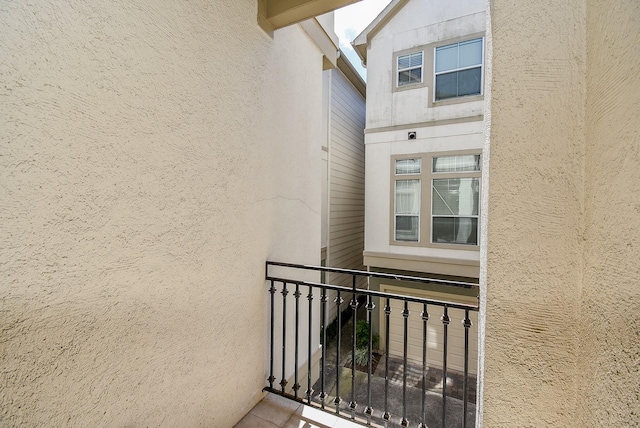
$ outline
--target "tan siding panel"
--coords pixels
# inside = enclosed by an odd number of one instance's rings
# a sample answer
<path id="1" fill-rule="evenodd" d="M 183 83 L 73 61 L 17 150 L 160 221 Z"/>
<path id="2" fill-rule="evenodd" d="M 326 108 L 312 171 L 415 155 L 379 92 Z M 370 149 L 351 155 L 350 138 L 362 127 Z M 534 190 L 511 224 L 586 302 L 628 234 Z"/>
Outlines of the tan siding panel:
<path id="1" fill-rule="evenodd" d="M 330 193 L 329 197 L 330 205 L 328 264 L 335 267 L 364 270 L 362 255 L 364 247 L 364 129 L 365 110 L 363 99 L 339 72 L 334 71 L 331 97 L 332 107 L 329 155 Z M 351 278 L 347 276 L 329 275 L 330 280 L 338 285 L 351 286 Z M 358 278 L 358 286 L 366 286 L 366 278 Z"/>

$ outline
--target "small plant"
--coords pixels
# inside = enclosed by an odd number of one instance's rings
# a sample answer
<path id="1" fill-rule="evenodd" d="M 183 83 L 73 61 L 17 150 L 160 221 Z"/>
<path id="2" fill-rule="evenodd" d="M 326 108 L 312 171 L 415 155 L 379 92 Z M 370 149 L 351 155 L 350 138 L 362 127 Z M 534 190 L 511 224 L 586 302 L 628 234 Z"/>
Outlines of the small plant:
<path id="1" fill-rule="evenodd" d="M 356 322 L 356 349 L 364 349 L 368 351 L 369 339 L 369 323 L 365 320 L 360 320 Z M 372 349 L 375 349 L 377 347 L 379 340 L 379 335 L 374 333 L 372 336 Z"/>
<path id="2" fill-rule="evenodd" d="M 364 367 L 368 365 L 369 361 L 369 323 L 364 320 L 356 321 L 356 343 L 355 358 L 352 358 L 352 355 L 348 355 L 347 364 L 351 364 L 354 359 L 356 366 Z M 379 341 L 379 336 L 376 334 L 372 334 L 371 344 L 373 349 L 376 348 Z"/>
<path id="3" fill-rule="evenodd" d="M 368 365 L 369 357 L 368 349 L 366 348 L 357 348 L 355 354 L 355 361 L 357 366 L 366 366 Z M 349 360 L 351 360 L 351 356 L 349 356 Z M 349 364 L 352 361 L 348 361 Z"/>

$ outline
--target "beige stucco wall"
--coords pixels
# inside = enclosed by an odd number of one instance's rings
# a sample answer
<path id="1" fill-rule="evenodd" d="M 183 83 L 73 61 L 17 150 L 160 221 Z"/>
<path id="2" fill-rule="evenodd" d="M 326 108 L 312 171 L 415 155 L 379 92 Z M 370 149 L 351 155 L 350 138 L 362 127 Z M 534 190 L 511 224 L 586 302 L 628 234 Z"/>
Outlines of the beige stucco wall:
<path id="1" fill-rule="evenodd" d="M 493 50 L 488 229 L 486 271 L 486 325 L 484 393 L 484 426 L 634 426 L 640 423 L 640 343 L 638 317 L 640 294 L 637 282 L 640 229 L 640 192 L 635 184 L 639 182 L 640 88 L 637 80 L 640 6 L 633 0 L 606 3 L 595 1 L 516 3 L 500 0 L 491 1 Z"/>
<path id="2" fill-rule="evenodd" d="M 579 316 L 581 355 L 579 393 L 579 427 L 640 426 L 640 282 L 640 244 L 640 91 L 638 72 L 640 68 L 640 3 L 633 0 L 621 0 L 606 3 L 590 0 L 587 4 L 587 56 L 588 60 L 587 83 L 586 133 L 585 258 L 582 300 Z"/>
<path id="3" fill-rule="evenodd" d="M 298 26 L 277 31 L 272 39 L 256 25 L 256 0 L 228 1 L 156 2 L 132 0 L 87 2 L 3 2 L 0 6 L 0 117 L 0 324 L 0 426 L 231 426 L 260 398 L 266 377 L 266 290 L 263 264 L 266 258 L 319 264 L 321 80 L 322 54 Z"/>
<path id="4" fill-rule="evenodd" d="M 584 2 L 562 2 L 549 1 L 530 3 L 493 0 L 491 6 L 493 56 L 490 149 L 488 231 L 487 248 L 485 375 L 484 380 L 484 426 L 575 426 L 573 417 L 575 406 L 578 311 L 581 288 L 584 156 L 586 12 Z"/>

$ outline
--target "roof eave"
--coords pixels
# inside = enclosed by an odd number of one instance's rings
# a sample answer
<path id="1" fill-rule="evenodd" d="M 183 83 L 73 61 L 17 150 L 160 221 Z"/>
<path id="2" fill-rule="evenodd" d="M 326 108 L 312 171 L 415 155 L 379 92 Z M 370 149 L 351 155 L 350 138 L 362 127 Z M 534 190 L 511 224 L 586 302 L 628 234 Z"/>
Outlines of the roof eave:
<path id="1" fill-rule="evenodd" d="M 378 33 L 409 0 L 392 0 L 378 16 L 356 37 L 352 43 L 354 49 L 361 59 L 364 67 L 366 66 L 367 54 L 367 46 L 375 34 Z"/>

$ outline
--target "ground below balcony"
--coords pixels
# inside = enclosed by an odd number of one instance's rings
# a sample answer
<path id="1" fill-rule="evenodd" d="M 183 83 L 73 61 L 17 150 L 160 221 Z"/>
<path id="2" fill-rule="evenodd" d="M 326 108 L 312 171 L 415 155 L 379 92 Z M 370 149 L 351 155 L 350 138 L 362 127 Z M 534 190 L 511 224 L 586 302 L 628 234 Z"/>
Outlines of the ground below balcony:
<path id="1" fill-rule="evenodd" d="M 325 409 L 336 411 L 334 401 L 336 394 L 336 373 L 340 374 L 340 404 L 337 409 L 343 417 L 351 417 L 349 406 L 352 397 L 352 370 L 349 362 L 352 351 L 352 319 L 341 328 L 340 364 L 336 364 L 337 356 L 337 340 L 328 341 L 326 352 L 325 377 L 325 391 L 328 395 L 325 401 Z M 425 411 L 425 424 L 431 428 L 442 428 L 443 397 L 442 392 L 443 379 L 441 369 L 429 367 L 426 374 Z M 400 426 L 403 415 L 403 387 L 404 367 L 402 358 L 389 356 L 388 410 L 391 415 L 391 422 L 387 426 Z M 406 417 L 412 427 L 422 422 L 422 364 L 407 362 Z M 463 374 L 448 370 L 446 386 L 446 427 L 461 427 L 463 423 L 463 398 L 464 394 L 463 381 Z M 385 407 L 385 356 L 381 355 L 371 377 L 371 405 L 373 412 L 371 422 L 375 425 L 384 426 L 383 414 Z M 364 411 L 367 406 L 368 390 L 368 375 L 365 369 L 355 371 L 355 400 L 357 404 L 355 418 L 366 422 Z M 471 427 L 475 426 L 476 377 L 469 376 L 466 426 Z M 319 395 L 322 389 L 320 379 L 314 386 L 313 404 L 321 406 Z M 358 310 L 358 319 L 365 318 L 365 312 Z"/>

